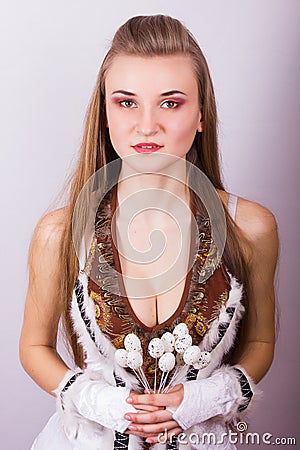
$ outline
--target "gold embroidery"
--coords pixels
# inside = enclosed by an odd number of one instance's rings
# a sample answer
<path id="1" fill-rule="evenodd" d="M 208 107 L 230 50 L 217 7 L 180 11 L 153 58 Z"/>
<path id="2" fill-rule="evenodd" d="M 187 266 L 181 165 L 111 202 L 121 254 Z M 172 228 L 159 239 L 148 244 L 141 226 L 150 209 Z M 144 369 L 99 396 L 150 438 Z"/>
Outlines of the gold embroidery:
<path id="1" fill-rule="evenodd" d="M 122 334 L 120 335 L 119 335 L 115 338 L 112 340 L 113 344 L 117 349 L 124 348 L 124 341 L 126 334 Z"/>
<path id="2" fill-rule="evenodd" d="M 84 269 L 84 270 L 88 275 L 91 271 L 92 267 L 92 263 L 94 259 L 95 255 L 97 241 L 98 240 L 94 237 L 91 244 L 86 262 Z"/>
<path id="3" fill-rule="evenodd" d="M 98 304 L 96 304 L 96 318 L 99 322 L 100 321 L 101 315 L 101 310 Z"/>
<path id="4" fill-rule="evenodd" d="M 209 320 L 209 323 L 216 319 L 218 319 L 220 314 L 221 307 L 226 304 L 227 300 L 228 300 L 229 294 L 228 290 L 227 289 L 222 292 L 213 306 L 213 308 L 211 316 Z"/>

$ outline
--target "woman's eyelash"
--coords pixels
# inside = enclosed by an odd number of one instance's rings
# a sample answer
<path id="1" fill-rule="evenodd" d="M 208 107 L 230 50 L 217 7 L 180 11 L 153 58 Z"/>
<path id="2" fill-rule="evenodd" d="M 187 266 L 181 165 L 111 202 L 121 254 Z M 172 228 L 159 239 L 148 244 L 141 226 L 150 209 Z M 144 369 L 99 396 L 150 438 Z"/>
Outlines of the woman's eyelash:
<path id="1" fill-rule="evenodd" d="M 166 109 L 173 109 L 177 108 L 180 104 L 179 102 L 172 100 L 167 100 L 163 102 L 162 103 L 161 105 L 171 104 L 174 105 L 170 107 L 166 107 Z M 119 101 L 119 104 L 124 107 L 126 108 L 130 108 L 133 106 L 124 105 L 127 103 L 135 104 L 133 100 L 129 99 L 126 99 Z"/>
<path id="2" fill-rule="evenodd" d="M 119 104 L 122 106 L 127 107 L 129 107 L 122 104 L 126 103 L 134 103 L 133 100 L 129 99 L 127 99 L 119 101 Z"/>
<path id="3" fill-rule="evenodd" d="M 174 109 L 178 107 L 180 103 L 173 100 L 168 100 L 166 101 L 165 101 L 161 104 L 171 104 L 169 103 L 173 104 L 173 107 L 167 108 L 168 109 Z"/>

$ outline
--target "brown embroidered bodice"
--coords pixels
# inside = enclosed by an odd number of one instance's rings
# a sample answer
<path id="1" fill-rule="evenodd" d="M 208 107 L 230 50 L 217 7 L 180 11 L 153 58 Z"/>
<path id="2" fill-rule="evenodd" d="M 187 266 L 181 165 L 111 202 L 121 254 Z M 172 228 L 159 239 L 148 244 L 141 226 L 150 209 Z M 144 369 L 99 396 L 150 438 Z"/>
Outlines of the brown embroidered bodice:
<path id="1" fill-rule="evenodd" d="M 199 281 L 199 275 L 203 269 L 204 264 L 211 256 L 213 246 L 208 217 L 203 220 L 193 207 L 191 208 L 198 226 L 199 238 L 199 246 L 195 250 L 197 254 L 191 255 L 194 262 L 186 277 L 185 284 L 181 300 L 178 307 L 172 316 L 161 324 L 149 327 L 142 323 L 135 314 L 126 296 L 121 295 L 120 284 L 122 280 L 120 273 L 120 263 L 117 250 L 114 245 L 111 232 L 111 218 L 115 212 L 117 191 L 116 186 L 108 192 L 99 205 L 96 216 L 95 229 L 95 235 L 89 253 L 86 265 L 86 269 L 89 276 L 88 291 L 95 304 L 96 310 L 96 320 L 101 330 L 111 341 L 116 348 L 123 348 L 125 335 L 133 332 L 140 338 L 143 350 L 143 369 L 151 386 L 153 385 L 155 361 L 148 353 L 148 343 L 154 337 L 159 337 L 166 331 L 172 331 L 176 324 L 186 322 L 193 340 L 193 345 L 198 345 L 209 328 L 212 321 L 218 317 L 222 305 L 226 303 L 231 288 L 229 276 L 222 262 L 215 267 L 212 275 L 203 283 Z"/>

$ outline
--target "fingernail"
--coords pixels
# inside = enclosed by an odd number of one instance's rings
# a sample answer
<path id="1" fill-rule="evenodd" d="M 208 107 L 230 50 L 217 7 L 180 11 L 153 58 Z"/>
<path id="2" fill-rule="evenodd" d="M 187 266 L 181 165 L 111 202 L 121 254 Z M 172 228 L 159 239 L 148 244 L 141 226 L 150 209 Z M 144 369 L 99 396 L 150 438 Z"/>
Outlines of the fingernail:
<path id="1" fill-rule="evenodd" d="M 129 425 L 128 428 L 133 431 L 137 431 L 137 427 L 133 425 Z"/>
<path id="2" fill-rule="evenodd" d="M 154 443 L 154 440 L 150 438 L 147 438 L 146 441 L 148 443 Z"/>
<path id="3" fill-rule="evenodd" d="M 129 397 L 125 400 L 129 403 L 133 403 L 133 401 L 132 397 Z"/>
<path id="4" fill-rule="evenodd" d="M 131 421 L 132 419 L 131 415 L 125 414 L 125 416 L 124 416 L 126 420 L 127 420 Z"/>

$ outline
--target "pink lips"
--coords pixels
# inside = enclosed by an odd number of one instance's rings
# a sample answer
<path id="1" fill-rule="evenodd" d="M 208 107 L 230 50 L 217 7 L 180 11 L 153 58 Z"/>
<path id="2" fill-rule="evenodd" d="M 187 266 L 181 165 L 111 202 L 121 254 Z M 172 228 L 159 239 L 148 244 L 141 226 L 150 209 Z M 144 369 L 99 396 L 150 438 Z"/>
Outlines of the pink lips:
<path id="1" fill-rule="evenodd" d="M 163 147 L 159 145 L 159 144 L 151 142 L 141 142 L 143 143 L 139 143 L 134 146 L 133 147 L 136 152 L 141 153 L 153 153 Z"/>

